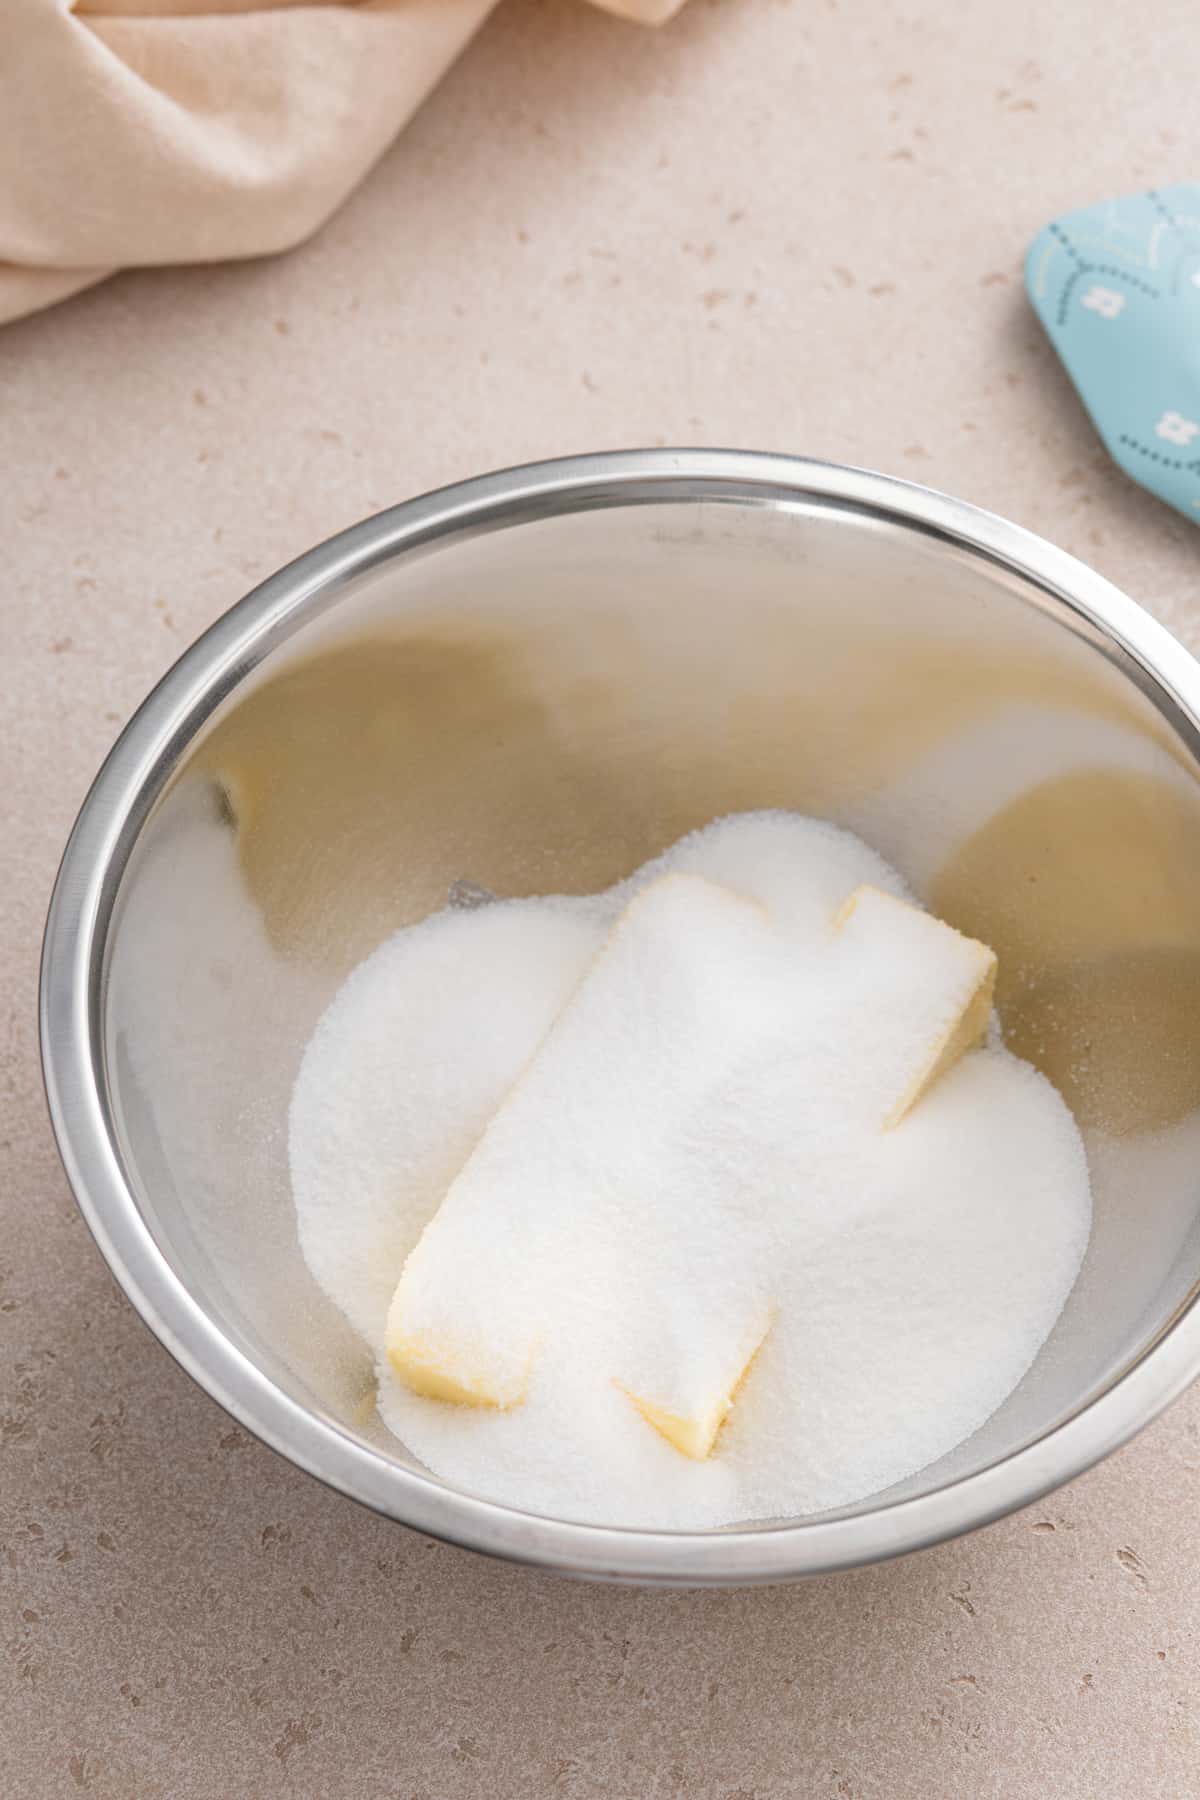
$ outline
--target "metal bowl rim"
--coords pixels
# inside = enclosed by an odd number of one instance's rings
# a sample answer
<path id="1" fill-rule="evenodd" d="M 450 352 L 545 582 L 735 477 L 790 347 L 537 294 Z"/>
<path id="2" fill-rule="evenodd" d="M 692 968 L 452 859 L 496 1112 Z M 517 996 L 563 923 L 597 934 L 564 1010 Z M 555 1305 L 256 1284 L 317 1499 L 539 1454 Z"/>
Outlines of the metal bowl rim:
<path id="1" fill-rule="evenodd" d="M 68 1178 L 87 1224 L 117 1280 L 148 1326 L 198 1384 L 262 1441 L 327 1484 L 384 1514 L 446 1541 L 558 1572 L 634 1582 L 686 1585 L 772 1582 L 861 1565 L 935 1544 L 1018 1509 L 1082 1472 L 1145 1426 L 1200 1373 L 1200 1308 L 1186 1304 L 1102 1394 L 1030 1445 L 930 1493 L 847 1516 L 706 1533 L 641 1531 L 551 1520 L 469 1495 L 390 1460 L 278 1388 L 208 1315 L 159 1249 L 138 1210 L 111 1130 L 102 1035 L 103 978 L 108 930 L 123 868 L 150 809 L 208 717 L 270 651 L 327 606 L 359 574 L 421 546 L 594 507 L 653 502 L 722 501 L 843 511 L 927 535 L 1020 577 L 1031 604 L 1052 610 L 1103 649 L 1193 733 L 1200 731 L 1200 668 L 1163 627 L 1092 569 L 1028 531 L 944 494 L 878 473 L 789 456 L 708 448 L 607 452 L 535 463 L 465 481 L 395 506 L 336 535 L 264 581 L 205 632 L 155 687 L 119 737 L 86 797 L 63 855 L 49 910 L 42 952 L 40 1006 L 42 1064 L 51 1122 Z"/>

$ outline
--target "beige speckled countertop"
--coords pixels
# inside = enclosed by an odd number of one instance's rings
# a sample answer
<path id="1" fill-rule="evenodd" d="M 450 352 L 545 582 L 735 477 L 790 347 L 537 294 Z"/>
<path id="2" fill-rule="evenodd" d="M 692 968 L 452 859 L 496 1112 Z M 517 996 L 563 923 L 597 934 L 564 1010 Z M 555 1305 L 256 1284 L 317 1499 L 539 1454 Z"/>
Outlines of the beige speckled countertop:
<path id="1" fill-rule="evenodd" d="M 1128 484 L 1106 461 L 1022 299 L 1020 261 L 1031 234 L 1057 210 L 1197 172 L 1195 0 L 910 0 L 698 0 L 659 37 L 563 0 L 508 0 L 385 163 L 317 242 L 278 262 L 128 276 L 0 334 L 0 496 L 4 878 L 0 886 L 0 1793 L 121 1800 L 355 1796 L 355 1800 L 695 1795 L 700 1800 L 1051 1800 L 1200 1794 L 1200 1394 L 1194 1393 L 1124 1452 L 1032 1512 L 908 1562 L 788 1590 L 675 1595 L 574 1586 L 483 1561 L 415 1537 L 340 1500 L 247 1438 L 173 1366 L 114 1288 L 71 1202 L 44 1119 L 35 1054 L 35 954 L 56 857 L 90 774 L 132 705 L 194 635 L 271 567 L 368 510 L 477 469 L 570 449 L 679 441 L 801 450 L 915 476 L 1003 512 L 1085 557 L 1200 647 L 1200 533 Z"/>

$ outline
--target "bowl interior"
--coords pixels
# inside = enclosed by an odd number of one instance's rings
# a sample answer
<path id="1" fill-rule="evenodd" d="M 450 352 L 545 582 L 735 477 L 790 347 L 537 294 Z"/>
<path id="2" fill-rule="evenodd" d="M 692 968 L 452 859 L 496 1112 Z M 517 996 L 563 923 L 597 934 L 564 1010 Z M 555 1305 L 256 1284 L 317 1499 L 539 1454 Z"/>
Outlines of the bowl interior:
<path id="1" fill-rule="evenodd" d="M 450 883 L 466 877 L 500 894 L 598 889 L 714 815 L 772 805 L 823 814 L 854 827 L 893 860 L 935 910 L 999 950 L 1001 1013 L 1008 1041 L 1052 1076 L 1083 1124 L 1094 1178 L 1095 1230 L 1081 1279 L 1055 1331 L 1018 1391 L 972 1440 L 886 1497 L 925 1493 L 1025 1446 L 1095 1396 L 1152 1341 L 1194 1287 L 1200 1254 L 1200 804 L 1190 743 L 1169 705 L 1066 607 L 994 560 L 914 527 L 817 501 L 774 505 L 690 500 L 606 506 L 444 540 L 364 573 L 307 614 L 214 714 L 141 831 L 125 871 L 109 935 L 103 1016 L 109 1097 L 130 1182 L 160 1247 L 201 1307 L 293 1399 L 409 1467 L 417 1466 L 376 1421 L 369 1352 L 313 1283 L 299 1254 L 287 1181 L 286 1109 L 299 1058 L 315 1021 L 344 976 L 387 932 L 444 904 Z"/>

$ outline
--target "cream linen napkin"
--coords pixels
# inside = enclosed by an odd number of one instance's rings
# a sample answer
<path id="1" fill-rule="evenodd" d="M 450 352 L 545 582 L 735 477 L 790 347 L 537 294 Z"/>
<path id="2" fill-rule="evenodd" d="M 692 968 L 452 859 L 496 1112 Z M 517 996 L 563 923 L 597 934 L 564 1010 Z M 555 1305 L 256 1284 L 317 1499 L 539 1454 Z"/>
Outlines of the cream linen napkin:
<path id="1" fill-rule="evenodd" d="M 51 304 L 123 267 L 256 256 L 292 247 L 322 225 L 378 158 L 495 5 L 492 0 L 108 0 L 0 0 L 0 323 Z M 650 24 L 666 21 L 684 0 L 597 0 L 609 10 Z"/>

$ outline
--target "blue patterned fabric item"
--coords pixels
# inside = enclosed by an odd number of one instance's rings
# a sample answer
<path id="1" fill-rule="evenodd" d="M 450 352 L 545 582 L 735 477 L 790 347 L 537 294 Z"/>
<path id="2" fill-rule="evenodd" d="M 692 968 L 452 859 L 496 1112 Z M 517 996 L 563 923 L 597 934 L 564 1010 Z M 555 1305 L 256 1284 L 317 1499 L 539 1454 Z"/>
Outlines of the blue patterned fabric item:
<path id="1" fill-rule="evenodd" d="M 1068 213 L 1045 228 L 1033 242 L 1025 265 L 1029 297 L 1110 453 L 1127 474 L 1200 524 L 1200 185 L 1185 183 Z"/>

